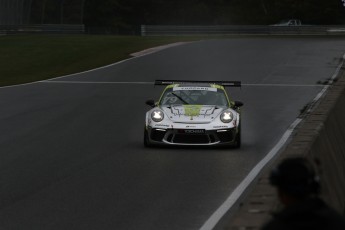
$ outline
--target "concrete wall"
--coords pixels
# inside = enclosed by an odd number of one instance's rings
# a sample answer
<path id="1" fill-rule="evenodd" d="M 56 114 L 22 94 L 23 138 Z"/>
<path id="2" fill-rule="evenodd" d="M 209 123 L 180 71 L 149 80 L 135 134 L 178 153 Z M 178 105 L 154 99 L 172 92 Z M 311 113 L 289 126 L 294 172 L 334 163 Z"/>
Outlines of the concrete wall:
<path id="1" fill-rule="evenodd" d="M 247 197 L 242 200 L 238 210 L 226 224 L 217 229 L 235 230 L 244 229 L 249 229 L 253 230 L 258 229 L 271 218 L 271 213 L 277 210 L 280 206 L 275 189 L 269 185 L 268 177 L 271 168 L 285 158 L 292 157 L 305 157 L 314 162 L 320 176 L 322 189 L 321 196 L 326 202 L 340 213 L 345 216 L 345 71 L 343 66 L 336 80 L 328 89 L 324 95 L 310 112 L 304 115 L 304 121 L 299 126 L 294 133 L 291 141 L 274 162 L 262 172 L 256 183 L 252 188 Z"/>
<path id="2" fill-rule="evenodd" d="M 345 215 L 345 75 L 343 72 L 342 76 L 329 92 L 306 122 L 306 125 L 316 123 L 315 131 L 318 134 L 314 140 L 310 149 L 308 152 L 308 159 L 320 159 L 320 174 L 322 186 L 322 195 L 325 200 L 337 210 Z"/>

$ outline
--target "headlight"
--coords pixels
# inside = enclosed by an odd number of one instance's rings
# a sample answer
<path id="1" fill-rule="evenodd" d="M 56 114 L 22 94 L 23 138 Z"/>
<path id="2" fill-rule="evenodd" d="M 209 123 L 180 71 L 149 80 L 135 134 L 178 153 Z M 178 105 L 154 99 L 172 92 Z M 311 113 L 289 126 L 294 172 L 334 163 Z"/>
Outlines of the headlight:
<path id="1" fill-rule="evenodd" d="M 233 116 L 232 112 L 228 111 L 226 111 L 222 113 L 220 117 L 221 121 L 224 123 L 228 123 L 232 121 L 233 120 Z"/>
<path id="2" fill-rule="evenodd" d="M 158 110 L 154 110 L 151 114 L 151 117 L 153 121 L 158 122 L 162 121 L 164 117 L 164 113 L 162 111 Z"/>

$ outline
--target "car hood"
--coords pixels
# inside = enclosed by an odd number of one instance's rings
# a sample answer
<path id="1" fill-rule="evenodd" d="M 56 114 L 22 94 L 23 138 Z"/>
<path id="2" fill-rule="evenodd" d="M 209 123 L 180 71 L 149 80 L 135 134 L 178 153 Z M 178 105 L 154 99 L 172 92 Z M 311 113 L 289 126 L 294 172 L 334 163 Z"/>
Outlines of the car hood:
<path id="1" fill-rule="evenodd" d="M 163 106 L 161 107 L 162 109 L 165 113 L 173 122 L 184 123 L 208 123 L 215 119 L 225 108 L 223 107 L 208 105 L 173 105 L 169 106 Z"/>

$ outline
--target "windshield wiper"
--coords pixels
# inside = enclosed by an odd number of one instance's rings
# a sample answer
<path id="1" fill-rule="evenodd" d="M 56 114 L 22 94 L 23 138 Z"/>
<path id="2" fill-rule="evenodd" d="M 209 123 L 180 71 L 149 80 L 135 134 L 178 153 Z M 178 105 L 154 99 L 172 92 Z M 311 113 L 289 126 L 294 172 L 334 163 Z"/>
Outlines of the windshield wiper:
<path id="1" fill-rule="evenodd" d="M 181 101 L 185 104 L 190 104 L 187 102 L 179 96 L 172 92 L 173 95 L 175 96 Z"/>

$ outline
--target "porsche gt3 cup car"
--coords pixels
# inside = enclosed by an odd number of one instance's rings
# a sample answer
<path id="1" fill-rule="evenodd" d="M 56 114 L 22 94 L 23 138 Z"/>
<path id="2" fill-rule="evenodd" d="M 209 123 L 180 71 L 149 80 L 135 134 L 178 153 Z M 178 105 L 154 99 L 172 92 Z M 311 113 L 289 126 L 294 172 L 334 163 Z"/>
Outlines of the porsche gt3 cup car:
<path id="1" fill-rule="evenodd" d="M 146 121 L 144 133 L 144 144 L 146 147 L 154 145 L 227 145 L 236 147 L 240 147 L 241 143 L 241 117 L 240 108 L 244 103 L 230 100 L 226 92 L 224 87 L 230 86 L 237 87 L 241 87 L 241 82 L 237 81 L 208 82 L 202 81 L 186 81 L 156 80 L 154 85 L 167 85 L 160 98 L 156 104 L 153 100 L 149 100 L 145 103 L 153 108 L 146 113 Z"/>

